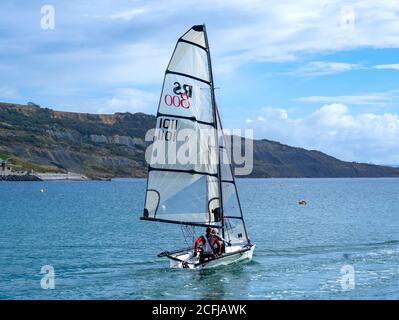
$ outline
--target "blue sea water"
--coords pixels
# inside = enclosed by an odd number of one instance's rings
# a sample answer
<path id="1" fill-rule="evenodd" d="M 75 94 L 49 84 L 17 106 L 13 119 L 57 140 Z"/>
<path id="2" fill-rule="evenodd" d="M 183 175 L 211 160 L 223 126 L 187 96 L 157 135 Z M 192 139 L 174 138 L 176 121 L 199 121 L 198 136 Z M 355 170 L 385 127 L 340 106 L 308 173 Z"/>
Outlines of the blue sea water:
<path id="1" fill-rule="evenodd" d="M 180 226 L 140 221 L 144 198 L 145 180 L 127 179 L 108 182 L 0 182 L 0 299 L 399 299 L 399 179 L 239 179 L 238 184 L 250 236 L 257 245 L 253 261 L 207 270 L 168 270 L 168 262 L 155 256 L 162 250 L 186 246 Z M 55 270 L 55 289 L 42 290 L 40 283 L 43 276 L 40 272 L 43 265 L 52 265 Z M 354 270 L 352 286 L 346 286 L 340 268 L 349 264 Z M 308 205 L 298 205 L 299 200 L 306 200 Z M 44 187 L 44 194 L 38 191 Z"/>

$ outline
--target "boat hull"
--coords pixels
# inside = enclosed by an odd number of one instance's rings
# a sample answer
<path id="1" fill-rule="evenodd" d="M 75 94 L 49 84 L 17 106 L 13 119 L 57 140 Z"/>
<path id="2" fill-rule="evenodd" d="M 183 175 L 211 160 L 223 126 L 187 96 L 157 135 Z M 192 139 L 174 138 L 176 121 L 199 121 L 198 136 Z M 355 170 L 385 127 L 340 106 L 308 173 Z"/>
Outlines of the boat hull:
<path id="1" fill-rule="evenodd" d="M 226 248 L 226 253 L 221 256 L 204 261 L 200 262 L 198 258 L 193 256 L 193 252 L 192 250 L 180 252 L 168 256 L 170 263 L 170 268 L 182 268 L 197 269 L 210 268 L 217 267 L 234 263 L 246 260 L 248 261 L 252 260 L 253 253 L 255 248 L 255 245 L 243 247 L 241 246 L 235 246 Z"/>

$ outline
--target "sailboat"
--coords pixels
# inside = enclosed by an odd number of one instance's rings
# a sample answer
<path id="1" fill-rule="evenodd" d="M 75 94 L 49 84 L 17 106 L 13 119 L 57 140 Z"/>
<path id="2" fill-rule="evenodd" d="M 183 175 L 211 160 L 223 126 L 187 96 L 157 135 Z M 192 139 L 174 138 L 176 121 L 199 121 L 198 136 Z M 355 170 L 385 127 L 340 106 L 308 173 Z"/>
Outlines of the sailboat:
<path id="1" fill-rule="evenodd" d="M 192 229 L 193 241 L 196 227 L 203 229 L 209 227 L 221 230 L 220 238 L 223 243 L 223 250 L 221 254 L 204 259 L 194 254 L 194 240 L 190 246 L 183 249 L 162 252 L 157 256 L 169 258 L 171 268 L 187 268 L 194 269 L 224 265 L 243 260 L 251 260 L 255 248 L 248 236 L 233 172 L 226 138 L 221 125 L 220 117 L 215 100 L 215 92 L 208 39 L 205 25 L 195 25 L 179 38 L 165 73 L 163 85 L 157 113 L 156 127 L 153 133 L 153 141 L 149 158 L 148 175 L 143 215 L 140 220 L 177 224 Z"/>

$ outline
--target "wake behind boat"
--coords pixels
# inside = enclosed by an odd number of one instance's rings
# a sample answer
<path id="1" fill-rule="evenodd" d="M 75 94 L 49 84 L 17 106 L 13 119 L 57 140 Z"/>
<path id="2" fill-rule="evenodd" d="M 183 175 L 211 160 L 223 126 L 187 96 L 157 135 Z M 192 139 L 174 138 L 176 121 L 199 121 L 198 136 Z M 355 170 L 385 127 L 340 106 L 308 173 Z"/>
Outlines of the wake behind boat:
<path id="1" fill-rule="evenodd" d="M 171 251 L 162 252 L 157 256 L 169 258 L 171 268 L 199 268 L 219 266 L 243 260 L 251 260 L 255 246 L 250 241 L 247 233 L 232 167 L 226 139 L 223 133 L 219 113 L 215 102 L 214 85 L 208 40 L 205 25 L 196 25 L 187 31 L 178 41 L 166 71 L 157 114 L 156 128 L 153 133 L 153 141 L 150 154 L 144 212 L 141 220 L 178 224 L 185 226 L 192 237 L 192 247 Z M 207 228 L 207 235 L 199 239 L 194 248 L 195 228 Z M 221 236 L 217 234 L 216 228 L 221 230 Z"/>

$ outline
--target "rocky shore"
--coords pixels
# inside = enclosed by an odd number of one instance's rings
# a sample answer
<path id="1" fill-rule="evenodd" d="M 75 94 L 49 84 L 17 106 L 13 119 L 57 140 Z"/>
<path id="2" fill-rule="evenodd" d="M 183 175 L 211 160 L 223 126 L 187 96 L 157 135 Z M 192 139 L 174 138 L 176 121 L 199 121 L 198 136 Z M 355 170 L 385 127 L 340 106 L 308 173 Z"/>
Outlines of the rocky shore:
<path id="1" fill-rule="evenodd" d="M 33 175 L 0 175 L 0 181 L 42 181 L 41 179 Z"/>

